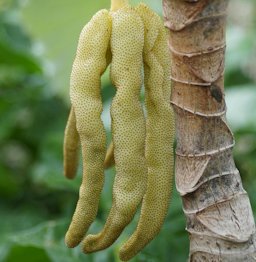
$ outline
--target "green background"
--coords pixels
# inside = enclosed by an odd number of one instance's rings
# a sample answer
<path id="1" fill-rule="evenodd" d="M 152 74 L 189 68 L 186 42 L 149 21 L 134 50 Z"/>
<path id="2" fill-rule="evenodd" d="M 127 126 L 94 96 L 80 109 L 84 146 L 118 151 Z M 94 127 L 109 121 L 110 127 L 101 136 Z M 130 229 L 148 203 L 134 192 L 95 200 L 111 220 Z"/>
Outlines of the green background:
<path id="1" fill-rule="evenodd" d="M 34 0 L 28 1 L 0 0 L 0 261 L 13 262 L 21 261 L 32 262 L 43 262 L 118 261 L 118 251 L 121 245 L 135 229 L 138 219 L 139 212 L 117 242 L 110 249 L 90 255 L 83 255 L 79 247 L 71 250 L 64 245 L 64 236 L 72 215 L 78 196 L 78 189 L 81 182 L 81 165 L 77 178 L 73 181 L 66 180 L 63 176 L 62 157 L 63 135 L 70 105 L 68 96 L 70 72 L 75 53 L 79 32 L 97 10 L 109 7 L 109 0 L 88 1 L 84 0 Z M 236 139 L 234 154 L 236 163 L 241 172 L 244 185 L 249 194 L 254 212 L 256 215 L 256 104 L 256 2 L 232 0 L 230 4 L 227 35 L 226 80 L 226 98 L 228 109 L 228 119 Z M 186 261 L 188 253 L 188 237 L 185 231 L 185 219 L 182 212 L 181 201 L 176 191 L 174 191 L 167 219 L 159 235 L 136 257 L 133 261 L 168 261 L 181 262 Z M 95 223 L 90 227 L 90 232 L 98 232 L 103 226 L 111 205 L 111 196 L 114 173 L 113 169 L 107 171 L 104 189 L 102 193 L 99 212 Z M 102 91 L 105 109 L 102 117 L 109 133 L 109 106 L 114 93 L 106 73 L 103 77 Z M 145 0 L 145 2 L 161 15 L 161 1 Z M 130 1 L 135 4 L 139 1 Z"/>

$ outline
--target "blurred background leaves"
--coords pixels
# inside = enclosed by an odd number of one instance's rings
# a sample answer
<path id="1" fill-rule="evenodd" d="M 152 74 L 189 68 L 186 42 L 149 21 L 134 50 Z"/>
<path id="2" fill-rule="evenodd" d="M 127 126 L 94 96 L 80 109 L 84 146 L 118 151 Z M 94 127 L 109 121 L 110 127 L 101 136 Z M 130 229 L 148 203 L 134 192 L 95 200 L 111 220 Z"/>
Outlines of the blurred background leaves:
<path id="1" fill-rule="evenodd" d="M 90 255 L 82 254 L 79 247 L 72 250 L 65 247 L 64 235 L 76 204 L 81 177 L 81 166 L 77 178 L 73 181 L 67 181 L 62 174 L 62 152 L 63 134 L 69 110 L 69 77 L 80 30 L 98 9 L 108 8 L 109 0 L 88 1 L 80 0 L 32 0 L 0 0 L 0 7 L 0 209 L 0 261 L 13 262 L 21 261 L 42 262 L 118 261 L 118 250 L 121 244 L 135 228 L 139 213 L 114 246 L 106 250 Z M 256 181 L 255 177 L 256 171 L 256 51 L 256 2 L 252 0 L 245 1 L 231 0 L 227 36 L 226 81 L 226 95 L 228 110 L 228 119 L 235 134 L 237 144 L 234 152 L 237 165 L 240 170 L 244 185 L 250 196 L 252 206 L 256 215 Z M 155 240 L 132 261 L 168 261 L 181 262 L 186 261 L 188 252 L 188 237 L 185 231 L 185 222 L 179 196 L 175 190 L 167 219 L 161 232 Z M 106 172 L 106 179 L 97 219 L 89 231 L 97 232 L 101 229 L 111 206 L 111 196 L 114 173 L 113 169 Z M 109 107 L 114 90 L 105 74 L 102 81 L 102 92 L 105 109 L 102 117 L 109 133 Z M 145 0 L 154 10 L 161 14 L 161 1 Z M 136 5 L 137 0 L 131 2 Z"/>

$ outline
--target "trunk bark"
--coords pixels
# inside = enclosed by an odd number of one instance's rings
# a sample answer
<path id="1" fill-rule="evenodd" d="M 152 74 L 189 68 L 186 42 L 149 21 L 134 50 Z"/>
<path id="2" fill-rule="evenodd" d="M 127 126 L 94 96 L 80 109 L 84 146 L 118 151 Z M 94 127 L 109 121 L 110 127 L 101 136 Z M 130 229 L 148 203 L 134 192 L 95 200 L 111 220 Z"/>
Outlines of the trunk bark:
<path id="1" fill-rule="evenodd" d="M 228 0 L 164 0 L 163 4 L 166 27 L 170 29 L 169 47 L 171 51 L 172 63 L 171 75 L 172 81 L 172 95 L 171 102 L 174 108 L 176 117 L 177 146 L 176 151 L 176 187 L 183 199 L 183 209 L 187 219 L 187 228 L 190 238 L 190 248 L 189 261 L 256 261 L 256 250 L 255 225 L 251 206 L 246 192 L 243 188 L 239 172 L 235 165 L 232 154 L 234 143 L 233 135 L 226 122 L 226 109 L 224 93 L 224 76 L 225 40 L 226 16 Z"/>

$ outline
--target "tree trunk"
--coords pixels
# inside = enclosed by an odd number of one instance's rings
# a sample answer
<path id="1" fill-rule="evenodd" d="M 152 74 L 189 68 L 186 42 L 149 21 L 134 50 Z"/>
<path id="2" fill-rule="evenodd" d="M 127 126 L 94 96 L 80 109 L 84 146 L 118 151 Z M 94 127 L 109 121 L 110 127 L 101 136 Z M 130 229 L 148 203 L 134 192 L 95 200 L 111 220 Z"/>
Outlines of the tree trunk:
<path id="1" fill-rule="evenodd" d="M 251 208 L 247 193 L 243 188 L 239 172 L 235 165 L 232 154 L 234 143 L 233 135 L 226 122 L 226 110 L 224 92 L 224 76 L 225 40 L 226 15 L 228 0 L 163 0 L 166 27 L 170 28 L 170 38 L 169 43 L 172 60 L 172 95 L 171 102 L 175 110 L 177 134 L 176 163 L 176 187 L 183 199 L 183 209 L 187 219 L 187 228 L 190 238 L 190 248 L 189 261 L 256 261 L 256 250 L 255 225 Z"/>

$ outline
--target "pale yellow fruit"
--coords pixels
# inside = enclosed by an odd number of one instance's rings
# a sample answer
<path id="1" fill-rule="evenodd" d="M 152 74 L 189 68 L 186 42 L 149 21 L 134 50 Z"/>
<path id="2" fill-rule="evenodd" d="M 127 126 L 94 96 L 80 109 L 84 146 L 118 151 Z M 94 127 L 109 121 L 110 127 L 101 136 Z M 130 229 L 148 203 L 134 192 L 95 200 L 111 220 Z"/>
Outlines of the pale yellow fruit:
<path id="1" fill-rule="evenodd" d="M 114 148 L 114 152 L 116 167 L 116 176 L 113 191 L 113 204 L 109 216 L 103 229 L 98 235 L 88 235 L 83 243 L 83 250 L 88 253 L 103 249 L 111 245 L 119 236 L 125 227 L 132 219 L 142 199 L 145 192 L 147 180 L 147 170 L 145 158 L 145 139 L 146 131 L 144 115 L 139 99 L 140 91 L 142 83 L 142 74 L 143 60 L 142 56 L 144 43 L 144 30 L 142 20 L 132 7 L 125 7 L 112 14 L 112 25 L 111 48 L 112 55 L 111 74 L 111 78 L 114 85 L 117 89 L 116 95 L 113 100 L 111 107 L 112 127 Z"/>
<path id="2" fill-rule="evenodd" d="M 80 36 L 76 57 L 73 65 L 71 77 L 71 91 L 70 89 L 71 102 L 75 112 L 76 120 L 76 127 L 79 135 L 82 148 L 83 166 L 83 178 L 79 193 L 79 198 L 73 218 L 65 238 L 66 244 L 70 247 L 74 247 L 80 243 L 89 227 L 96 217 L 100 195 L 104 181 L 104 162 L 106 151 L 106 137 L 104 127 L 101 120 L 102 106 L 100 91 L 101 81 L 100 79 L 107 66 L 107 51 L 109 47 L 109 42 L 111 34 L 111 17 L 107 10 L 100 10 L 84 28 Z"/>
<path id="3" fill-rule="evenodd" d="M 114 146 L 113 142 L 111 142 L 108 148 L 105 159 L 104 164 L 104 168 L 107 169 L 111 167 L 115 164 L 114 155 Z"/>
<path id="4" fill-rule="evenodd" d="M 64 145 L 63 149 L 64 155 L 64 174 L 66 178 L 72 179 L 75 177 L 77 170 L 79 155 L 79 137 L 78 133 L 76 129 L 76 122 L 74 110 L 72 107 L 70 113 L 68 120 L 65 131 L 64 140 Z"/>
<path id="5" fill-rule="evenodd" d="M 167 36 L 163 25 L 159 17 L 145 5 L 139 5 L 136 10 L 140 15 L 144 23 L 145 29 L 145 39 L 144 58 L 146 107 L 147 111 L 147 127 L 146 150 L 146 156 L 148 167 L 148 178 L 146 194 L 143 199 L 141 213 L 138 225 L 135 231 L 127 242 L 121 247 L 120 254 L 120 259 L 126 261 L 130 259 L 134 256 L 142 249 L 159 233 L 167 213 L 172 189 L 173 179 L 173 159 L 174 121 L 173 112 L 170 105 L 170 56 L 167 44 Z"/>
<path id="6" fill-rule="evenodd" d="M 133 218 L 138 206 L 142 202 L 141 214 L 137 228 L 130 238 L 122 247 L 120 251 L 120 258 L 125 261 L 130 259 L 148 244 L 159 232 L 166 216 L 172 189 L 173 179 L 173 157 L 174 123 L 173 111 L 170 105 L 170 57 L 165 29 L 159 16 L 142 3 L 136 8 L 129 7 L 128 0 L 112 0 L 111 12 L 104 10 L 97 13 L 82 31 L 74 64 L 71 77 L 71 96 L 72 108 L 65 133 L 64 154 L 64 170 L 67 177 L 73 178 L 76 171 L 78 146 L 79 138 L 82 146 L 83 164 L 83 178 L 78 203 L 69 229 L 66 235 L 66 242 L 69 247 L 74 247 L 80 243 L 97 214 L 99 200 L 104 181 L 103 169 L 109 167 L 115 163 L 117 172 L 113 190 L 113 202 L 111 210 L 103 230 L 96 235 L 88 235 L 83 242 L 83 251 L 89 253 L 104 249 L 111 245 L 118 237 Z M 102 104 L 100 93 L 100 77 L 111 62 L 111 79 L 117 91 L 111 106 L 112 130 L 113 141 L 106 154 L 106 137 L 104 128 L 101 120 Z M 145 102 L 147 111 L 147 117 L 146 122 L 139 99 L 143 76 L 143 64 L 144 66 Z"/>

